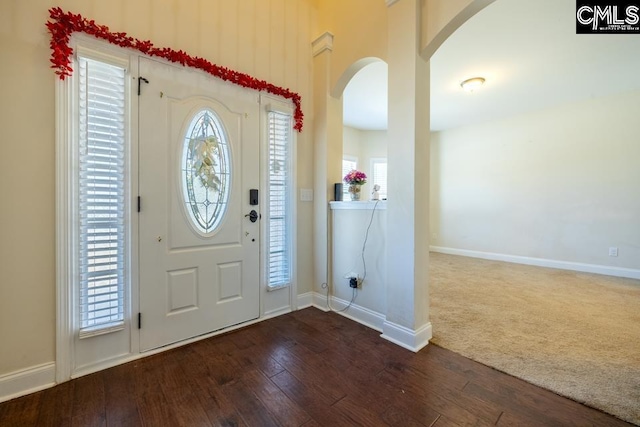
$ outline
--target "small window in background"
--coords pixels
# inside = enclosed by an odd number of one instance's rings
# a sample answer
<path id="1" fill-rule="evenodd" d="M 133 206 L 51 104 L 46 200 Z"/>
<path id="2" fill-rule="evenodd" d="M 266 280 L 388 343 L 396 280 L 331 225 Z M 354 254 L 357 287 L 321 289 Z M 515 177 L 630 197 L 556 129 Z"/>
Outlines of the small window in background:
<path id="1" fill-rule="evenodd" d="M 387 199 L 387 158 L 375 158 L 371 160 L 371 191 L 373 191 L 373 186 L 377 184 L 380 186 L 380 190 L 378 191 L 380 199 Z"/>

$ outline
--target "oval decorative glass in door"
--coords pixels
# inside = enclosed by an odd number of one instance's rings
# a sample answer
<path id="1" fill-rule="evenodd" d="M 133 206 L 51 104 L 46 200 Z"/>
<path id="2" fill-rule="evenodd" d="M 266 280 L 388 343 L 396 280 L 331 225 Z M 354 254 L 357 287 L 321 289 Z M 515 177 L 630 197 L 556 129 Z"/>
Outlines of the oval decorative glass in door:
<path id="1" fill-rule="evenodd" d="M 229 145 L 224 129 L 215 113 L 209 109 L 204 109 L 195 114 L 188 127 L 184 137 L 181 167 L 182 171 L 183 194 L 186 210 L 194 228 L 203 234 L 210 234 L 214 232 L 222 220 L 228 204 L 230 192 L 231 163 Z"/>

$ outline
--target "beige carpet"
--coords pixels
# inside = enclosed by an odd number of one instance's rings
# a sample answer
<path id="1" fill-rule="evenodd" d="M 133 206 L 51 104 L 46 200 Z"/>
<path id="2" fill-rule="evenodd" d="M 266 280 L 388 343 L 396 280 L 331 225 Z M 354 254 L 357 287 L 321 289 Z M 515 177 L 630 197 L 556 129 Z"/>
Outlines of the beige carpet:
<path id="1" fill-rule="evenodd" d="M 434 331 L 433 343 L 495 368 L 633 423 L 640 425 L 640 280 L 635 280 L 432 253 L 430 267 L 431 320 Z"/>

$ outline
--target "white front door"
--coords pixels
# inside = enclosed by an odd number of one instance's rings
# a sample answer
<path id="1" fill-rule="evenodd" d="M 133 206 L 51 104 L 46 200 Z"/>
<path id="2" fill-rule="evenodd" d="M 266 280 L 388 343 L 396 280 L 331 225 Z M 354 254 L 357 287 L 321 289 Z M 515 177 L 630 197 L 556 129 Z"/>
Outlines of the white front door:
<path id="1" fill-rule="evenodd" d="M 253 223 L 248 215 L 254 209 L 259 216 L 259 206 L 250 204 L 250 189 L 259 189 L 259 106 L 257 93 L 215 79 L 200 72 L 170 65 L 149 59 L 140 58 L 139 75 L 148 81 L 140 83 L 139 110 L 139 277 L 141 325 L 140 336 L 140 350 L 145 351 L 247 321 L 259 317 L 259 219 Z"/>

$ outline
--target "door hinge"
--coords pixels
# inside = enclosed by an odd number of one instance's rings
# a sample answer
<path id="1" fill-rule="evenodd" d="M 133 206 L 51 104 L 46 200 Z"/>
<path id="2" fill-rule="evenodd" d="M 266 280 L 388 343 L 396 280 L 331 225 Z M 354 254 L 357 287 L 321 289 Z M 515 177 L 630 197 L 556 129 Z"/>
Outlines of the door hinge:
<path id="1" fill-rule="evenodd" d="M 138 316 L 138 329 L 141 329 L 142 321 L 141 313 L 139 311 Z"/>
<path id="2" fill-rule="evenodd" d="M 138 96 L 142 95 L 141 94 L 141 83 L 144 82 L 148 84 L 149 82 L 149 80 L 145 78 L 140 76 L 139 78 L 138 76 Z"/>
<path id="3" fill-rule="evenodd" d="M 137 212 L 140 212 L 141 210 L 141 198 L 139 195 L 137 198 Z"/>

